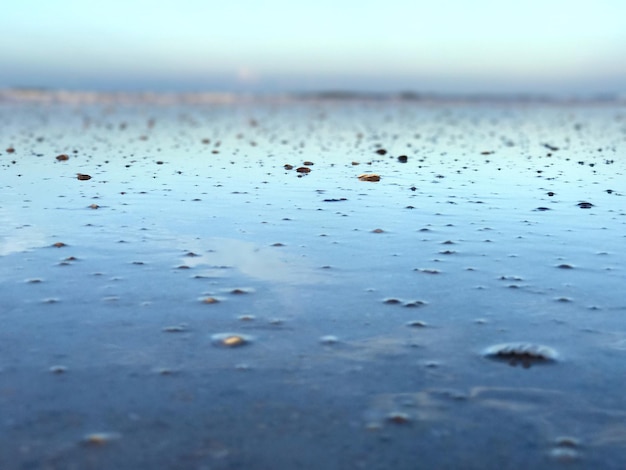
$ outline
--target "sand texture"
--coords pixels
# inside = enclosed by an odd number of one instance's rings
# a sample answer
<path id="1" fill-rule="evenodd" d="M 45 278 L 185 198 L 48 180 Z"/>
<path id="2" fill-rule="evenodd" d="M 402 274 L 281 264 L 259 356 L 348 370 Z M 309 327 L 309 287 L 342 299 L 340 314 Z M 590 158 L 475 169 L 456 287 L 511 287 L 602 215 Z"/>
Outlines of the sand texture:
<path id="1" fill-rule="evenodd" d="M 622 469 L 626 458 L 626 199 L 626 109 L 620 103 L 482 102 L 304 99 L 279 100 L 98 100 L 78 96 L 73 99 L 0 99 L 0 469 L 516 469 L 587 468 Z"/>

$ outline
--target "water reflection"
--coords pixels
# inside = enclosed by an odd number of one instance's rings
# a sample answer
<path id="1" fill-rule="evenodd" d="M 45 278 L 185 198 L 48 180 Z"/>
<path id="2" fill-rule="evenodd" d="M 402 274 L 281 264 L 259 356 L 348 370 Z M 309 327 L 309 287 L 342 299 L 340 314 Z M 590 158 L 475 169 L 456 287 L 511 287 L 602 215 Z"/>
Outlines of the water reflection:
<path id="1" fill-rule="evenodd" d="M 306 284 L 316 284 L 323 281 L 323 277 L 295 255 L 283 251 L 285 247 L 262 247 L 257 244 L 236 239 L 220 238 L 211 238 L 202 240 L 193 240 L 193 251 L 197 256 L 185 257 L 185 264 L 190 267 L 201 268 L 198 274 L 211 277 L 218 270 L 226 268 L 232 268 L 258 281 L 295 285 Z"/>

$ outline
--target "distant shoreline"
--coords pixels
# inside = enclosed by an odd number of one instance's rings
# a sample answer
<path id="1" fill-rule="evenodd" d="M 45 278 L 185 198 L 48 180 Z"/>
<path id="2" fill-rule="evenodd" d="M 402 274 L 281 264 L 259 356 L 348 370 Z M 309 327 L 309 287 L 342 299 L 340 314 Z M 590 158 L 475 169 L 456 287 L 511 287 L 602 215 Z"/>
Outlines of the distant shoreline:
<path id="1" fill-rule="evenodd" d="M 599 104 L 626 104 L 626 95 L 608 93 L 586 96 L 560 96 L 544 94 L 455 94 L 404 92 L 370 92 L 335 90 L 308 92 L 256 93 L 211 92 L 91 91 L 33 88 L 17 88 L 0 89 L 0 103 L 15 102 L 86 104 L 158 104 L 163 105 L 186 104 L 222 104 L 256 102 L 308 102 L 313 101 L 330 102 L 334 101 L 343 102 L 359 101 L 372 102 L 401 102 L 459 104 L 485 103 L 490 104 Z"/>

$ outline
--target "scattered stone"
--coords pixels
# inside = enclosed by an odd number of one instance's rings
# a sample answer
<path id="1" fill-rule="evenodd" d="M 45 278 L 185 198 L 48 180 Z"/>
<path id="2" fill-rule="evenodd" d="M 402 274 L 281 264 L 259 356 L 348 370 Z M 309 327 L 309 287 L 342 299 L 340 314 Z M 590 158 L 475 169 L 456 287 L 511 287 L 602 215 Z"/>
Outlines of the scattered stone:
<path id="1" fill-rule="evenodd" d="M 372 230 L 372 233 L 384 233 L 384 230 L 379 228 L 375 228 L 377 229 Z"/>
<path id="2" fill-rule="evenodd" d="M 80 180 L 90 180 L 92 178 L 91 176 L 87 174 L 77 173 L 77 179 Z"/>
<path id="3" fill-rule="evenodd" d="M 293 165 L 287 164 L 285 164 L 284 167 L 285 170 L 292 170 L 294 168 Z"/>
<path id="4" fill-rule="evenodd" d="M 557 352 L 553 349 L 547 346 L 531 343 L 504 343 L 492 346 L 483 351 L 483 355 L 490 359 L 506 361 L 513 367 L 520 363 L 524 368 L 528 368 L 534 364 L 538 364 L 555 362 L 558 356 Z"/>
<path id="5" fill-rule="evenodd" d="M 402 301 L 396 298 L 388 298 L 384 300 L 383 303 L 391 305 L 394 305 L 402 303 Z"/>
<path id="6" fill-rule="evenodd" d="M 67 246 L 65 243 L 61 242 L 57 242 L 52 245 L 52 246 L 58 248 L 59 248 Z"/>
<path id="7" fill-rule="evenodd" d="M 122 436 L 118 433 L 101 432 L 97 433 L 91 433 L 84 436 L 82 440 L 83 444 L 91 446 L 102 446 L 107 444 L 114 440 L 118 439 Z"/>
<path id="8" fill-rule="evenodd" d="M 400 155 L 402 156 L 398 156 L 398 158 L 397 158 L 400 163 L 407 163 L 408 159 L 409 158 L 405 155 Z"/>
<path id="9" fill-rule="evenodd" d="M 209 304 L 214 304 L 219 303 L 219 300 L 214 297 L 206 297 L 202 299 L 202 303 Z"/>
<path id="10" fill-rule="evenodd" d="M 586 202 L 583 201 L 583 202 L 578 203 L 577 206 L 583 209 L 589 209 L 595 206 L 592 203 Z"/>
<path id="11" fill-rule="evenodd" d="M 388 414 L 386 418 L 389 422 L 397 424 L 408 424 L 411 420 L 410 416 L 406 413 L 402 412 L 392 412 Z"/>
<path id="12" fill-rule="evenodd" d="M 311 171 L 311 169 L 305 166 L 301 166 L 303 167 L 299 167 L 295 170 L 299 173 L 303 173 L 303 174 L 312 172 Z"/>
<path id="13" fill-rule="evenodd" d="M 544 147 L 551 151 L 557 151 L 560 149 L 557 147 L 546 143 L 542 145 L 544 146 Z"/>
<path id="14" fill-rule="evenodd" d="M 379 175 L 375 174 L 362 174 L 358 176 L 359 181 L 364 181 L 375 182 L 380 181 L 381 177 Z"/>
<path id="15" fill-rule="evenodd" d="M 376 152 L 378 155 L 385 155 L 387 152 L 387 150 L 380 148 L 382 149 L 377 149 Z"/>
<path id="16" fill-rule="evenodd" d="M 573 437 L 567 436 L 559 436 L 554 442 L 556 446 L 563 447 L 577 448 L 580 447 L 581 443 L 579 439 Z"/>
<path id="17" fill-rule="evenodd" d="M 555 460 L 562 462 L 571 462 L 580 459 L 580 448 L 581 444 L 579 440 L 573 437 L 565 436 L 560 436 L 554 442 L 554 447 L 549 451 L 549 456 Z"/>
<path id="18" fill-rule="evenodd" d="M 246 294 L 250 293 L 246 290 L 239 288 L 235 288 L 230 291 L 231 294 L 236 295 L 240 295 Z"/>
<path id="19" fill-rule="evenodd" d="M 303 165 L 307 166 L 311 166 L 315 164 L 314 163 L 310 161 L 305 161 L 304 160 Z"/>
<path id="20" fill-rule="evenodd" d="M 338 343 L 339 341 L 338 337 L 333 335 L 327 335 L 320 337 L 319 341 L 323 344 L 328 345 L 332 345 Z"/>
<path id="21" fill-rule="evenodd" d="M 406 326 L 411 327 L 422 328 L 427 326 L 427 324 L 425 322 L 417 320 L 415 320 L 407 323 L 406 322 Z"/>
<path id="22" fill-rule="evenodd" d="M 162 331 L 165 332 L 169 332 L 173 333 L 184 332 L 188 331 L 187 327 L 182 325 L 177 325 L 175 326 L 168 326 L 163 328 Z"/>
<path id="23" fill-rule="evenodd" d="M 56 160 L 59 161 L 65 161 L 69 160 L 69 156 L 66 154 L 61 154 L 57 156 L 56 155 Z"/>
<path id="24" fill-rule="evenodd" d="M 415 271 L 417 271 L 428 274 L 439 274 L 442 272 L 436 269 L 420 268 L 416 268 Z"/>
<path id="25" fill-rule="evenodd" d="M 66 366 L 60 365 L 54 365 L 49 368 L 49 371 L 54 374 L 62 374 L 66 372 L 67 372 L 68 368 Z"/>
<path id="26" fill-rule="evenodd" d="M 232 333 L 221 333 L 219 334 L 215 334 L 211 336 L 212 344 L 218 347 L 230 348 L 239 347 L 249 344 L 253 340 L 250 336 Z"/>

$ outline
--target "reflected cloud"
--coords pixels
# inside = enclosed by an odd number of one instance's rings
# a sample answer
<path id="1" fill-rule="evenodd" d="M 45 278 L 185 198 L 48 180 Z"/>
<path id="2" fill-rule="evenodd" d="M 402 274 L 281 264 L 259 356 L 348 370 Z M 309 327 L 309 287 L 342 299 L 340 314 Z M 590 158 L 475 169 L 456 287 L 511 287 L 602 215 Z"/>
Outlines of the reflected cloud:
<path id="1" fill-rule="evenodd" d="M 203 240 L 195 240 L 189 245 L 197 256 L 185 259 L 185 264 L 191 267 L 207 267 L 205 274 L 213 274 L 216 267 L 227 267 L 235 269 L 245 275 L 257 280 L 277 283 L 296 284 L 314 284 L 319 283 L 324 279 L 297 256 L 284 251 L 285 247 L 262 247 L 254 243 L 236 239 L 218 238 L 210 238 Z"/>
<path id="2" fill-rule="evenodd" d="M 4 211 L 0 211 L 0 224 L 6 230 L 10 227 L 15 227 L 12 233 L 5 232 L 0 238 L 0 256 L 4 256 L 12 254 L 26 251 L 33 248 L 44 246 L 46 243 L 46 238 L 39 230 L 29 225 L 20 225 Z"/>

